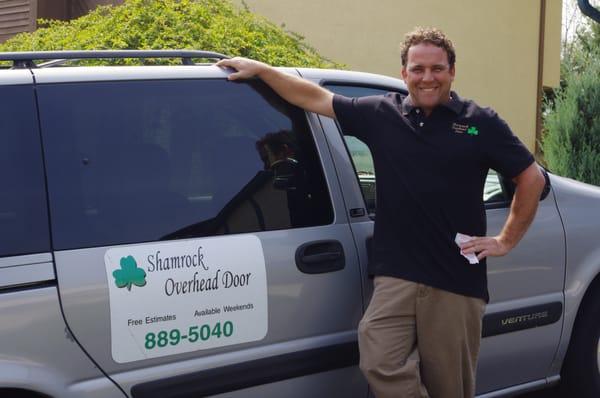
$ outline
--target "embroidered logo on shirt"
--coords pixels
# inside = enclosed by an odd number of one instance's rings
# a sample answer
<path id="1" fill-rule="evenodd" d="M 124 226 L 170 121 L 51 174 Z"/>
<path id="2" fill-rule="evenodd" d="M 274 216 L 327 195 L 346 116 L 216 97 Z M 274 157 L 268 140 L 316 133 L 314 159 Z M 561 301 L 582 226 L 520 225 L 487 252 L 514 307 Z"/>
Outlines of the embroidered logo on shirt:
<path id="1" fill-rule="evenodd" d="M 452 126 L 452 128 L 455 133 L 462 134 L 466 132 L 469 127 L 468 125 L 461 124 L 457 123 L 453 123 Z"/>
<path id="2" fill-rule="evenodd" d="M 468 134 L 473 136 L 477 136 L 479 133 L 478 129 L 476 127 L 472 126 L 468 128 L 467 133 Z"/>
<path id="3" fill-rule="evenodd" d="M 465 133 L 472 136 L 476 136 L 480 134 L 476 126 L 470 126 L 465 124 L 453 123 L 452 125 L 452 129 L 455 133 L 459 134 L 463 134 Z"/>

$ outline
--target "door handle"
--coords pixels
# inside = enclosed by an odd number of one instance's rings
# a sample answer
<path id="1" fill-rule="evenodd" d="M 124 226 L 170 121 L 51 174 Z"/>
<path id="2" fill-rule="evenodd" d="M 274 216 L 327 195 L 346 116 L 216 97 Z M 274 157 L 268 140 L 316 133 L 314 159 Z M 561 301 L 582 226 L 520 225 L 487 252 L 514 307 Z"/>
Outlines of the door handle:
<path id="1" fill-rule="evenodd" d="M 297 267 L 301 272 L 309 274 L 314 274 L 332 272 L 340 270 L 345 267 L 345 257 L 342 244 L 336 240 L 323 240 L 321 241 L 308 242 L 302 245 L 296 250 L 295 259 Z"/>
<path id="2" fill-rule="evenodd" d="M 312 264 L 319 263 L 336 260 L 342 256 L 343 254 L 339 252 L 327 252 L 323 253 L 310 255 L 305 255 L 301 257 L 301 261 L 306 264 Z"/>

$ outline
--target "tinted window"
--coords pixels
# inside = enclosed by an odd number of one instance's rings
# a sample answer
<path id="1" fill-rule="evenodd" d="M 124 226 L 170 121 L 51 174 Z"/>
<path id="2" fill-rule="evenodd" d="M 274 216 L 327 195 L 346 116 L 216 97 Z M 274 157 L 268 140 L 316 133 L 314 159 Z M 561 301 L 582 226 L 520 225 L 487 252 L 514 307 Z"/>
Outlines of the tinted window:
<path id="1" fill-rule="evenodd" d="M 313 226 L 331 223 L 333 219 L 331 203 L 314 143 L 303 111 L 284 102 L 262 83 L 234 83 L 223 80 L 178 80 L 174 81 L 137 81 L 50 85 L 39 87 L 39 97 L 48 169 L 48 180 L 55 247 L 61 249 Z"/>
<path id="2" fill-rule="evenodd" d="M 2 186 L 0 190 L 0 256 L 6 256 L 50 251 L 47 210 L 40 140 L 38 129 L 33 90 L 31 86 L 0 86 L 0 97 L 2 101 L 0 108 L 0 179 Z"/>

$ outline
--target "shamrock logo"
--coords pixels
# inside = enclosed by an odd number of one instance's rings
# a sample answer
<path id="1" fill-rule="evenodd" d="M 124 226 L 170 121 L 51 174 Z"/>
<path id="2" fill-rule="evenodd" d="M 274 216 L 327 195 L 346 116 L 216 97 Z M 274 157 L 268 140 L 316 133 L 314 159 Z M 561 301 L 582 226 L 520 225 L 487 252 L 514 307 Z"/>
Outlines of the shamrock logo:
<path id="1" fill-rule="evenodd" d="M 467 133 L 468 134 L 474 136 L 478 135 L 479 133 L 478 129 L 476 127 L 472 126 L 468 128 Z"/>
<path id="2" fill-rule="evenodd" d="M 114 271 L 112 274 L 115 279 L 115 283 L 118 288 L 126 287 L 130 292 L 132 285 L 135 285 L 141 287 L 146 285 L 146 272 L 142 268 L 138 268 L 135 259 L 131 256 L 121 257 L 120 264 L 121 268 Z"/>

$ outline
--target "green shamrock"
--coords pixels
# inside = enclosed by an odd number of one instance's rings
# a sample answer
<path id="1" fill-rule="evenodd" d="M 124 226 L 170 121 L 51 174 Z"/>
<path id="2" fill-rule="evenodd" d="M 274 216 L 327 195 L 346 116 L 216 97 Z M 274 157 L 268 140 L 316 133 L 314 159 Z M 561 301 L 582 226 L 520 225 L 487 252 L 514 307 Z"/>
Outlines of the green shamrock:
<path id="1" fill-rule="evenodd" d="M 475 136 L 479 134 L 479 132 L 477 128 L 473 126 L 472 126 L 468 128 L 467 133 L 467 134 Z"/>
<path id="2" fill-rule="evenodd" d="M 146 272 L 142 269 L 137 267 L 137 264 L 133 256 L 121 257 L 120 263 L 121 269 L 114 270 L 112 275 L 115 279 L 115 283 L 118 288 L 126 287 L 130 292 L 132 284 L 141 287 L 146 285 Z"/>

